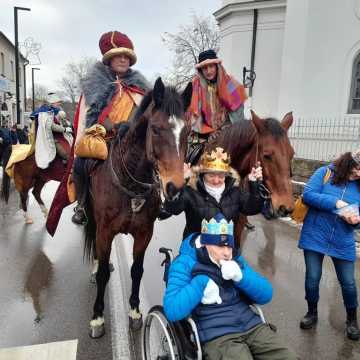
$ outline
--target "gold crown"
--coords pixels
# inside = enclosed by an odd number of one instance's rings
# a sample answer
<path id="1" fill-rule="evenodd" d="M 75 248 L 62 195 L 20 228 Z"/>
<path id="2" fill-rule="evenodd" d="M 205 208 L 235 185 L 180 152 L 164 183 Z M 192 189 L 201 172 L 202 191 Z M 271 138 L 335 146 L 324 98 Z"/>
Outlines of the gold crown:
<path id="1" fill-rule="evenodd" d="M 225 152 L 223 148 L 219 147 L 216 148 L 216 149 L 208 153 L 204 153 L 202 156 L 200 164 L 200 171 L 203 172 L 229 172 L 230 170 L 230 156 Z"/>

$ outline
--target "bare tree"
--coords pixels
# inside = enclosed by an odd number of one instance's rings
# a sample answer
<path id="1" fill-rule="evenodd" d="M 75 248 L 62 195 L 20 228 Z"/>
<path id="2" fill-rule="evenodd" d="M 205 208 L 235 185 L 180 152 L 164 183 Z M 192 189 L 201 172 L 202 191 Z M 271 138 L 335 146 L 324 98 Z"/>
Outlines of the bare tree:
<path id="1" fill-rule="evenodd" d="M 35 84 L 34 93 L 36 102 L 42 103 L 48 100 L 48 96 L 49 90 L 46 86 L 39 84 Z"/>
<path id="2" fill-rule="evenodd" d="M 62 93 L 65 98 L 69 100 L 74 104 L 75 104 L 79 97 L 81 91 L 80 86 L 80 82 L 84 77 L 97 60 L 92 57 L 85 57 L 76 62 L 74 61 L 67 63 L 64 68 L 64 74 L 60 81 Z"/>
<path id="3" fill-rule="evenodd" d="M 196 63 L 198 58 L 198 54 L 203 51 L 209 49 L 219 50 L 219 29 L 213 18 L 207 17 L 200 17 L 194 14 L 192 16 L 192 21 L 190 24 L 181 26 L 178 32 L 173 34 L 167 32 L 163 35 L 162 40 L 167 47 L 173 54 L 172 68 L 167 76 L 167 80 L 176 86 L 181 87 L 185 86 L 192 78 L 194 74 L 194 66 Z"/>

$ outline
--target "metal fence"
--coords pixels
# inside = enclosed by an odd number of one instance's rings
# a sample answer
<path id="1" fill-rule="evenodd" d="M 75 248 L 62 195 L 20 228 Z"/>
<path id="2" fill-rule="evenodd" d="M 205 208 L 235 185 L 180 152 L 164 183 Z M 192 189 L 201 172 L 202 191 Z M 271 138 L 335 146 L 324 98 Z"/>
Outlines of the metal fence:
<path id="1" fill-rule="evenodd" d="M 352 151 L 360 147 L 360 116 L 337 116 L 332 117 L 307 117 L 295 119 L 294 123 L 289 131 L 289 138 L 295 150 L 295 157 L 308 159 L 329 161 L 337 157 L 341 154 L 348 151 Z"/>

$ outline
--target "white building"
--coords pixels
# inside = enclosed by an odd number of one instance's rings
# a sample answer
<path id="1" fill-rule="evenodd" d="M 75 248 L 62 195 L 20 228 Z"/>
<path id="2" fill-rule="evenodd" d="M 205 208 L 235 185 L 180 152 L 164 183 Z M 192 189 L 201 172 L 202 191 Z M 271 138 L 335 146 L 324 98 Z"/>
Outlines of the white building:
<path id="1" fill-rule="evenodd" d="M 221 44 L 221 55 L 226 69 L 242 82 L 243 76 L 243 66 L 250 70 L 253 55 L 253 68 L 256 74 L 256 78 L 252 92 L 252 108 L 261 116 L 272 116 L 280 118 L 288 111 L 293 111 L 298 125 L 302 121 L 311 124 L 327 125 L 334 119 L 334 124 L 342 121 L 346 123 L 357 121 L 357 127 L 351 130 L 352 134 L 343 134 L 343 128 L 337 136 L 353 136 L 356 130 L 356 141 L 351 146 L 359 146 L 360 124 L 360 98 L 360 0 L 224 0 L 221 8 L 214 14 L 220 26 Z M 344 149 L 334 150 L 324 157 L 334 156 L 350 145 L 346 143 Z M 314 134 L 315 129 L 307 130 Z"/>
<path id="2" fill-rule="evenodd" d="M 0 30 L 0 126 L 16 124 L 16 99 L 15 66 L 15 46 Z M 20 53 L 19 56 L 19 64 L 20 72 L 19 70 L 20 98 L 20 124 L 24 123 L 24 110 L 26 92 L 25 87 L 26 89 L 25 67 L 28 62 Z"/>
<path id="3" fill-rule="evenodd" d="M 226 68 L 241 80 L 243 65 L 250 69 L 253 32 L 253 24 L 255 9 L 258 13 L 256 37 L 254 69 L 257 76 L 253 90 L 253 107 L 262 115 L 280 115 L 289 110 L 294 110 L 299 116 L 330 115 L 360 113 L 360 0 L 246 0 L 224 0 L 222 8 L 216 12 L 215 16 L 219 23 L 221 32 L 221 52 Z"/>

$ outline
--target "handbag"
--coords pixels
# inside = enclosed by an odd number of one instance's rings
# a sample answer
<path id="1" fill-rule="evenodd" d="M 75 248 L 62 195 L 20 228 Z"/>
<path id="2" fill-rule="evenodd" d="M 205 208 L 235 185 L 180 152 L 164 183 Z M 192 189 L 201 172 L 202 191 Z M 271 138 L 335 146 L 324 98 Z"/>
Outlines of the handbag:
<path id="1" fill-rule="evenodd" d="M 291 216 L 293 220 L 297 223 L 303 223 L 304 220 L 307 214 L 309 208 L 303 201 L 303 195 L 300 195 L 295 202 L 294 209 Z M 331 175 L 331 171 L 328 167 L 327 170 L 323 179 L 323 185 L 327 183 L 329 180 Z"/>
<path id="2" fill-rule="evenodd" d="M 91 158 L 103 160 L 107 159 L 108 155 L 108 150 L 107 145 L 105 139 L 106 134 L 106 130 L 101 124 L 96 124 L 85 130 L 85 134 L 80 138 L 78 142 L 75 146 L 75 155 L 79 157 L 87 158 Z"/>

